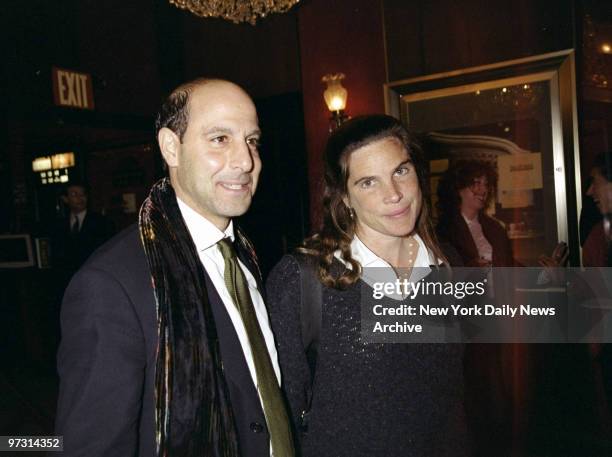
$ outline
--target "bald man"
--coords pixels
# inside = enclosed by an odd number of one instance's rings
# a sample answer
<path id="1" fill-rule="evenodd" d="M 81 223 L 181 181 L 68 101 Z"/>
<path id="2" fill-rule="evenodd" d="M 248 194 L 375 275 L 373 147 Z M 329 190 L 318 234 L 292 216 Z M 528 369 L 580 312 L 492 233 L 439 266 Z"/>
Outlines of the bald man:
<path id="1" fill-rule="evenodd" d="M 64 437 L 64 456 L 212 456 L 293 457 L 293 443 L 281 390 L 276 349 L 261 291 L 261 278 L 252 245 L 231 219 L 248 211 L 262 166 L 258 151 L 260 133 L 255 106 L 249 96 L 237 85 L 224 80 L 198 79 L 176 88 L 163 103 L 156 120 L 157 140 L 170 176 L 155 184 L 140 211 L 139 224 L 127 229 L 103 246 L 76 274 L 67 291 L 62 307 L 62 340 L 58 355 L 60 386 L 56 432 Z"/>

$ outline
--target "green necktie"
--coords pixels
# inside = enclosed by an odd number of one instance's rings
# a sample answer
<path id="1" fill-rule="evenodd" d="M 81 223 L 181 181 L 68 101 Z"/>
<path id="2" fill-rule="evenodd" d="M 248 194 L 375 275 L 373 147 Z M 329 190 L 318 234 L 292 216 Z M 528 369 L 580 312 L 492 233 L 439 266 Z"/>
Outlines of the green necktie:
<path id="1" fill-rule="evenodd" d="M 224 276 L 225 284 L 241 316 L 248 338 L 255 367 L 258 387 L 269 432 L 274 457 L 294 457 L 293 442 L 287 412 L 264 338 L 253 306 L 246 278 L 239 264 L 233 245 L 227 237 L 217 243 L 225 262 Z"/>

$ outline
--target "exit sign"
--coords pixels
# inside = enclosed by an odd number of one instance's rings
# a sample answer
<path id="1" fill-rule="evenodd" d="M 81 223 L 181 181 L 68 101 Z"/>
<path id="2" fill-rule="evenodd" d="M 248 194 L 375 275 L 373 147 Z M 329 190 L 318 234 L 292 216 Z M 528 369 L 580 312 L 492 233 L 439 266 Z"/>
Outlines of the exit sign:
<path id="1" fill-rule="evenodd" d="M 52 67 L 52 80 L 54 103 L 59 106 L 83 109 L 94 110 L 94 105 L 92 79 L 90 75 L 56 67 Z"/>

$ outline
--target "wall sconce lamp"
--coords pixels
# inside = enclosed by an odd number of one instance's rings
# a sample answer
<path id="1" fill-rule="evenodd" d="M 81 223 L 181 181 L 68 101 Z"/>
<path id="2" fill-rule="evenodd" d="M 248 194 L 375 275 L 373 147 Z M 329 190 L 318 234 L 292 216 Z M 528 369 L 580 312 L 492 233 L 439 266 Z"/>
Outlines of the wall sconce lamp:
<path id="1" fill-rule="evenodd" d="M 32 170 L 40 175 L 41 183 L 46 184 L 66 183 L 69 182 L 68 168 L 75 166 L 75 156 L 73 152 L 65 152 L 47 156 L 35 158 L 32 162 Z"/>
<path id="2" fill-rule="evenodd" d="M 32 161 L 32 168 L 34 172 L 38 172 L 66 168 L 71 167 L 75 165 L 75 156 L 73 152 L 67 152 L 55 154 L 51 156 L 39 157 Z"/>
<path id="3" fill-rule="evenodd" d="M 342 85 L 340 81 L 346 77 L 342 72 L 337 74 L 330 74 L 326 75 L 322 78 L 322 82 L 326 83 L 327 87 L 323 94 L 325 101 L 330 112 L 332 113 L 330 119 L 330 132 L 332 131 L 344 123 L 349 118 L 344 111 L 346 107 L 347 91 Z"/>

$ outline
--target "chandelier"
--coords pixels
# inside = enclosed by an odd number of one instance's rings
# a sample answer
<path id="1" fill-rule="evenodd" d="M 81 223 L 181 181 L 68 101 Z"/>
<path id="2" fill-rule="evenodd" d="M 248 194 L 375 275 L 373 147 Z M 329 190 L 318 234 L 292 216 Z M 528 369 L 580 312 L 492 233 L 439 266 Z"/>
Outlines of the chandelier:
<path id="1" fill-rule="evenodd" d="M 590 14 L 585 14 L 583 22 L 583 57 L 584 85 L 588 85 L 600 89 L 609 89 L 612 85 L 610 78 L 612 67 L 612 59 L 610 59 L 610 43 L 599 43 L 604 40 L 604 33 L 600 33 L 600 28 L 599 24 L 595 23 Z"/>
<path id="2" fill-rule="evenodd" d="M 246 22 L 255 25 L 257 19 L 265 17 L 269 14 L 274 13 L 282 13 L 287 11 L 301 0 L 169 0 L 170 3 L 181 9 L 185 9 L 198 16 L 205 17 L 213 17 L 225 19 L 237 24 L 238 23 Z"/>

